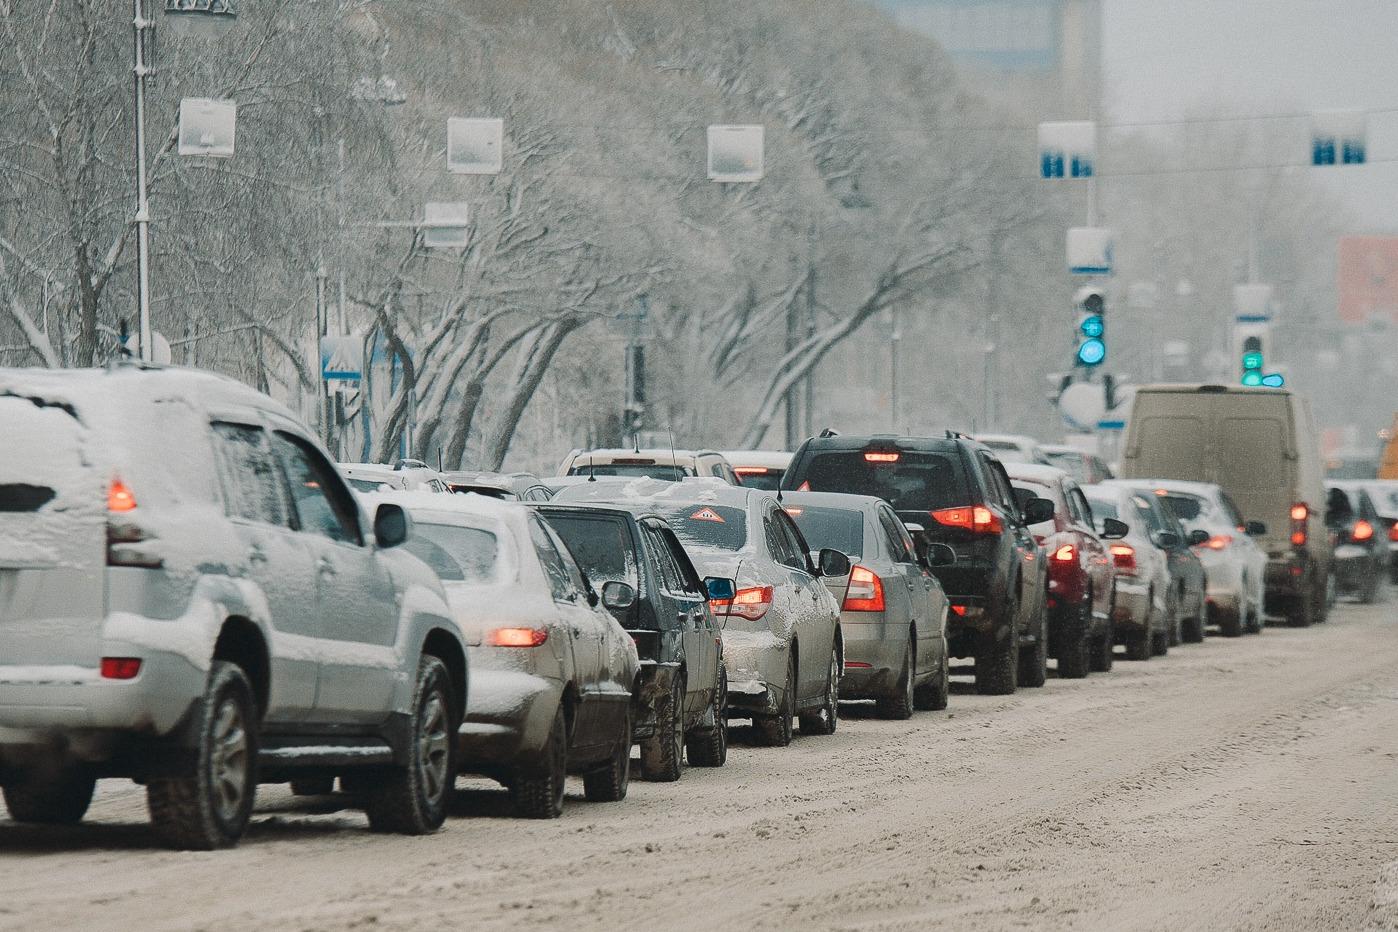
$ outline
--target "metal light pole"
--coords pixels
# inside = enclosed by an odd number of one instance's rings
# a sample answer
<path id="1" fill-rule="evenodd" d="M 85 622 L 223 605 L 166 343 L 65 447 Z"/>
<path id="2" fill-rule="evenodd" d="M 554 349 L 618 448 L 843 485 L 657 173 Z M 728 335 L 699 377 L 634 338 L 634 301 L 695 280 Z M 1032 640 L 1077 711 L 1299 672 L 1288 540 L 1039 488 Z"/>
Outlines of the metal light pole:
<path id="1" fill-rule="evenodd" d="M 137 228 L 139 318 L 138 333 L 140 358 L 147 362 L 151 361 L 153 340 L 150 314 L 149 233 L 150 216 L 148 199 L 145 130 L 145 105 L 144 82 L 149 70 L 145 62 L 143 32 L 153 24 L 144 17 L 143 0 L 132 0 L 133 8 L 135 115 L 135 135 L 137 171 L 137 209 L 135 217 Z"/>

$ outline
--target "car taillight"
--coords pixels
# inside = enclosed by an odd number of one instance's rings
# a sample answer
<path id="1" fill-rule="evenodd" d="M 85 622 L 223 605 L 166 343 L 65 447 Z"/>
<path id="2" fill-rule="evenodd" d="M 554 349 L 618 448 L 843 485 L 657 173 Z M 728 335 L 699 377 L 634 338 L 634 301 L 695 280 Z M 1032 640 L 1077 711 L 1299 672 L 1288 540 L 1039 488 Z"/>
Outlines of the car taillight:
<path id="1" fill-rule="evenodd" d="M 1388 538 L 1391 542 L 1398 542 L 1398 522 L 1389 527 Z"/>
<path id="2" fill-rule="evenodd" d="M 1000 534 L 1004 527 L 999 516 L 985 506 L 976 505 L 940 509 L 930 512 L 931 517 L 943 526 L 960 528 L 976 533 Z"/>
<path id="3" fill-rule="evenodd" d="M 1124 575 L 1135 575 L 1137 571 L 1136 554 L 1135 548 L 1128 544 L 1113 544 L 1110 549 L 1114 564 L 1118 572 Z"/>
<path id="4" fill-rule="evenodd" d="M 1306 544 L 1308 537 L 1308 526 L 1307 519 L 1309 515 L 1309 507 L 1304 503 L 1295 503 L 1290 510 L 1291 526 L 1290 542 L 1293 546 L 1300 547 Z"/>
<path id="5" fill-rule="evenodd" d="M 967 612 L 967 606 L 963 605 L 951 605 L 950 608 L 951 612 L 959 616 L 965 616 Z"/>
<path id="6" fill-rule="evenodd" d="M 1196 546 L 1216 551 L 1220 551 L 1225 549 L 1232 544 L 1234 539 L 1232 535 L 1224 534 L 1212 535 L 1207 541 Z"/>
<path id="7" fill-rule="evenodd" d="M 864 455 L 865 462 L 889 464 L 898 462 L 900 458 L 900 454 L 895 452 L 866 452 Z"/>
<path id="8" fill-rule="evenodd" d="M 519 648 L 530 648 L 540 646 L 548 640 L 548 629 L 529 627 L 506 627 L 492 630 L 486 637 L 486 642 L 489 646 Z"/>
<path id="9" fill-rule="evenodd" d="M 1355 523 L 1351 532 L 1351 539 L 1356 542 L 1364 542 L 1370 540 L 1374 535 L 1374 529 L 1371 523 L 1365 519 L 1360 519 Z"/>
<path id="10" fill-rule="evenodd" d="M 1077 561 L 1077 552 L 1076 547 L 1072 544 L 1065 544 L 1055 550 L 1052 557 L 1055 562 L 1064 563 L 1071 563 Z"/>
<path id="11" fill-rule="evenodd" d="M 773 586 L 761 586 L 739 589 L 732 600 L 718 599 L 710 600 L 710 606 L 716 616 L 736 615 L 749 620 L 760 620 L 771 606 L 773 598 Z"/>
<path id="12" fill-rule="evenodd" d="M 142 660 L 137 658 L 103 657 L 100 662 L 100 674 L 102 679 L 121 680 L 130 680 L 138 677 L 142 664 Z"/>
<path id="13" fill-rule="evenodd" d="M 107 543 L 106 562 L 108 566 L 143 568 L 159 568 L 163 566 L 163 558 L 150 545 L 154 543 L 154 537 L 134 519 L 137 505 L 134 493 L 118 478 L 113 478 L 109 486 L 107 504 L 109 514 L 106 533 Z"/>
<path id="14" fill-rule="evenodd" d="M 885 600 L 882 579 L 871 570 L 863 566 L 856 565 L 851 571 L 847 591 L 842 607 L 842 611 L 862 612 L 885 611 Z"/>
<path id="15" fill-rule="evenodd" d="M 802 492 L 807 492 L 811 490 L 809 480 L 804 481 L 798 486 L 797 491 Z"/>

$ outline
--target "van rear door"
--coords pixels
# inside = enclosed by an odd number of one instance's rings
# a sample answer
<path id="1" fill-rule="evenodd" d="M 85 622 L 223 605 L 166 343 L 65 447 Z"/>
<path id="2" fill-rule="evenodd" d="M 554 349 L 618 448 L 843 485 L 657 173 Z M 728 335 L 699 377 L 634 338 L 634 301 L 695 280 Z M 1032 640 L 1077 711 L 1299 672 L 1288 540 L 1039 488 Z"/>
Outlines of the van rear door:
<path id="1" fill-rule="evenodd" d="M 1264 545 L 1270 553 L 1285 551 L 1289 546 L 1289 512 L 1297 494 L 1297 463 L 1291 423 L 1291 409 L 1286 395 L 1238 392 L 1215 396 L 1213 403 L 1215 414 L 1214 430 L 1217 459 L 1214 481 L 1230 495 L 1242 510 L 1245 519 L 1265 522 L 1268 529 Z"/>
<path id="2" fill-rule="evenodd" d="M 93 460 L 89 433 L 68 405 L 0 392 L 0 420 L 5 438 L 0 460 L 0 668 L 24 666 L 70 666 L 93 670 L 99 665 L 102 621 L 105 611 L 106 509 L 110 478 Z"/>

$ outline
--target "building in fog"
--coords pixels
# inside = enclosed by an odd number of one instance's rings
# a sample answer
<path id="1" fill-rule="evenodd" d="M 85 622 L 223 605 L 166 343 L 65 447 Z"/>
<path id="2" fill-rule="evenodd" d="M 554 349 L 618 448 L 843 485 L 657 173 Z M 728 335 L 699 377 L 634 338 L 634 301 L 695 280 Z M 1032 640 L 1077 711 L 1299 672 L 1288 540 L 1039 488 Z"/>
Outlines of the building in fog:
<path id="1" fill-rule="evenodd" d="M 1045 120 L 1094 119 L 1101 109 L 1102 0 L 872 0 L 905 28 L 933 37 L 967 74 L 968 83 L 983 94 Z"/>

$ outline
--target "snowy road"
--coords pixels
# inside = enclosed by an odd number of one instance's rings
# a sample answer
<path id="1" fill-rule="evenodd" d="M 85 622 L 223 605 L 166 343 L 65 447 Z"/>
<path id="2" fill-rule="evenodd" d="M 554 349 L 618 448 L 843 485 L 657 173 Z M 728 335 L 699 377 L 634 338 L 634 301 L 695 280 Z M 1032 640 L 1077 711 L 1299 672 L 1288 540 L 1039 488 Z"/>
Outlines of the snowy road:
<path id="1" fill-rule="evenodd" d="M 993 699 L 959 688 L 949 711 L 894 724 L 849 714 L 833 738 L 800 738 L 787 750 L 757 749 L 740 740 L 722 771 L 688 770 L 679 785 L 634 784 L 627 802 L 590 806 L 572 791 L 561 822 L 513 821 L 501 791 L 471 783 L 443 833 L 423 840 L 370 835 L 361 814 L 337 811 L 334 799 L 294 800 L 280 787 L 265 787 L 250 834 L 236 851 L 193 855 L 160 851 L 145 825 L 144 795 L 124 783 L 104 783 L 87 824 L 73 830 L 37 831 L 0 820 L 0 929 L 85 928 L 337 929 L 348 928 L 592 929 L 749 928 L 922 929 L 1335 929 L 1398 928 L 1398 608 L 1341 605 L 1328 624 L 1306 630 L 1270 628 L 1262 636 L 1179 648 L 1146 664 L 1119 661 L 1111 674 Z"/>

